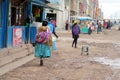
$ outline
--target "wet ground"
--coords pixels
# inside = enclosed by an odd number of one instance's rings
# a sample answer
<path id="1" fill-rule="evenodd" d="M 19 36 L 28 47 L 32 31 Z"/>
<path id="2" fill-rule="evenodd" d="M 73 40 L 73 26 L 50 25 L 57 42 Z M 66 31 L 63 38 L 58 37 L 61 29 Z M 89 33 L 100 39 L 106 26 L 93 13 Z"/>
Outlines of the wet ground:
<path id="1" fill-rule="evenodd" d="M 44 60 L 44 64 L 43 66 L 39 66 L 39 58 L 36 58 L 30 62 L 29 62 L 22 66 L 2 76 L 0 76 L 0 80 L 120 80 L 120 36 L 119 38 L 120 31 L 119 31 L 115 28 L 111 29 L 113 30 L 104 30 L 103 33 L 97 34 L 95 32 L 90 35 L 86 34 L 80 34 L 80 39 L 79 37 L 77 48 L 72 47 L 72 41 L 71 32 L 69 31 L 58 31 L 59 38 L 57 40 L 57 50 L 52 52 L 52 54 L 51 58 L 45 59 Z M 89 47 L 89 55 L 84 54 L 82 55 L 81 56 L 81 51 L 82 45 L 88 45 Z"/>

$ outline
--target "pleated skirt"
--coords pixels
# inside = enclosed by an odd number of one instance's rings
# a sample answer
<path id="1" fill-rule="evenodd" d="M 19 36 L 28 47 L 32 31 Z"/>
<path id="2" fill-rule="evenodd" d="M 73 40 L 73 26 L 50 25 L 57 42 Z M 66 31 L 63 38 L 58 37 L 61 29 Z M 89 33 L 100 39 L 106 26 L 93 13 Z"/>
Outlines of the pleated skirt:
<path id="1" fill-rule="evenodd" d="M 44 58 L 48 58 L 52 55 L 51 54 L 50 46 L 48 46 L 45 44 L 39 44 L 37 43 L 34 50 L 34 56 L 37 57 Z"/>

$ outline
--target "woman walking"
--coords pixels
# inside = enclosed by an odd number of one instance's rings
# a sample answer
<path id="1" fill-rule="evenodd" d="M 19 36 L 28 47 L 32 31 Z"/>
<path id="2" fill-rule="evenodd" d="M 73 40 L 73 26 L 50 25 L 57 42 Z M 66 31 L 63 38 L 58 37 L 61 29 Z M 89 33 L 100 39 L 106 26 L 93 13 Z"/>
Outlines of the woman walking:
<path id="1" fill-rule="evenodd" d="M 38 28 L 38 33 L 36 35 L 36 40 L 35 38 L 36 43 L 35 48 L 35 55 L 34 53 L 35 57 L 39 57 L 40 59 L 40 64 L 42 67 L 43 63 L 43 58 L 47 58 L 51 56 L 51 52 L 50 47 L 52 44 L 51 32 L 50 31 L 48 27 L 47 26 L 48 22 L 47 21 L 43 21 L 42 26 Z"/>
<path id="2" fill-rule="evenodd" d="M 69 21 L 67 20 L 65 24 L 65 30 L 68 30 Z"/>
<path id="3" fill-rule="evenodd" d="M 53 52 L 55 50 L 57 50 L 56 42 L 56 38 L 58 38 L 57 33 L 56 35 L 55 26 L 52 24 L 51 19 L 48 23 L 48 25 L 47 25 L 50 30 L 50 31 L 52 34 L 52 48 Z"/>
<path id="4" fill-rule="evenodd" d="M 80 34 L 80 29 L 77 23 L 77 21 L 74 21 L 74 23 L 72 27 L 72 36 L 74 40 L 73 40 L 72 47 L 74 46 L 75 48 L 77 48 L 77 41 L 78 41 L 79 35 Z M 74 45 L 75 45 L 75 46 Z"/>

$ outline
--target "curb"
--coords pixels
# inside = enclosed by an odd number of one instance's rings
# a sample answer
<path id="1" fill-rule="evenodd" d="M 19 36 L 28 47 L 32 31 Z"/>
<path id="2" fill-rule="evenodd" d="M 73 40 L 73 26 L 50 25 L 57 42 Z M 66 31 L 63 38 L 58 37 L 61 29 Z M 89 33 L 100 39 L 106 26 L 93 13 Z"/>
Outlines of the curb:
<path id="1" fill-rule="evenodd" d="M 16 69 L 16 68 L 21 66 L 26 63 L 34 59 L 35 58 L 33 54 L 30 55 L 25 57 L 24 57 L 14 62 L 12 62 L 8 64 L 7 64 L 4 66 L 0 68 L 0 76 L 3 75 L 8 72 L 14 70 L 12 69 Z"/>

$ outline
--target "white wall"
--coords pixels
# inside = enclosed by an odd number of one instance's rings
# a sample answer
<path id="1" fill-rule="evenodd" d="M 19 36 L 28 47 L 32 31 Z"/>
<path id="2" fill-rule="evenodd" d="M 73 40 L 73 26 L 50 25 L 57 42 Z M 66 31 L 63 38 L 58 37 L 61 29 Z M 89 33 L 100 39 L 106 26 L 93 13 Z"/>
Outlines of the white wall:
<path id="1" fill-rule="evenodd" d="M 65 24 L 66 20 L 70 17 L 68 17 L 69 13 L 69 9 L 68 4 L 67 7 L 68 9 L 65 9 L 65 0 L 62 0 L 60 4 L 59 5 L 55 5 L 55 3 L 53 7 L 56 8 L 60 9 L 58 10 L 63 10 L 61 11 L 54 10 L 53 13 L 56 13 L 57 17 L 56 15 L 57 28 L 57 29 L 62 28 L 60 29 L 65 28 Z M 47 9 L 44 11 L 47 13 L 52 13 Z M 52 3 L 52 5 L 53 5 L 53 4 Z"/>

